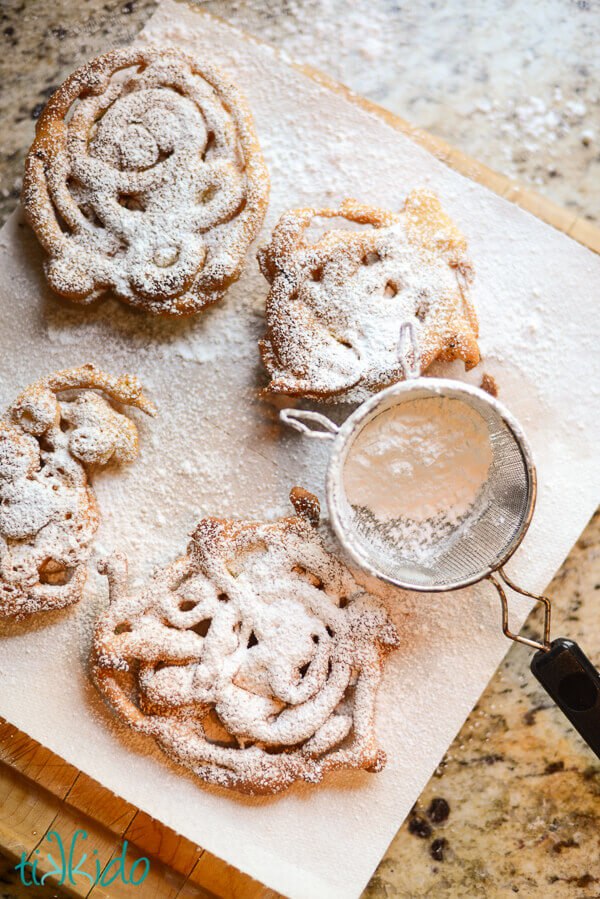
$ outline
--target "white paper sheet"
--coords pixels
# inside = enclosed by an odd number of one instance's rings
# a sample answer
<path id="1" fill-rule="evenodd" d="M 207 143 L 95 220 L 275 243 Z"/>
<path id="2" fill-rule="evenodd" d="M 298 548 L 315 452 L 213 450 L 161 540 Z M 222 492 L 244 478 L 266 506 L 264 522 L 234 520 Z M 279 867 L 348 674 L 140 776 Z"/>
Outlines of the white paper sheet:
<path id="1" fill-rule="evenodd" d="M 502 398 L 526 429 L 539 470 L 539 499 L 531 530 L 508 570 L 530 590 L 544 588 L 599 503 L 598 473 L 600 362 L 600 259 L 562 234 L 454 172 L 378 119 L 316 84 L 229 27 L 171 1 L 163 2 L 145 30 L 147 39 L 207 55 L 232 74 L 247 96 L 271 174 L 271 203 L 261 242 L 284 208 L 307 204 L 328 205 L 348 196 L 398 209 L 410 189 L 426 186 L 437 191 L 444 207 L 466 235 L 476 271 L 475 299 L 479 308 L 484 363 L 467 378 L 477 384 L 484 369 L 498 380 Z M 395 833 L 509 646 L 500 631 L 500 611 L 491 587 L 479 587 L 448 596 L 392 596 L 391 611 L 402 637 L 402 648 L 390 658 L 378 701 L 377 730 L 389 762 L 382 774 L 338 773 L 316 787 L 300 785 L 275 798 L 249 799 L 204 786 L 114 720 L 88 681 L 85 663 L 94 611 L 106 601 L 106 582 L 92 573 L 80 607 L 27 624 L 4 625 L 0 638 L 0 714 L 119 795 L 269 886 L 298 899 L 358 896 Z M 110 372 L 135 372 L 161 411 L 157 421 L 140 420 L 142 454 L 126 471 L 99 474 L 95 483 L 103 518 L 95 556 L 117 546 L 131 557 L 133 582 L 183 552 L 194 523 L 204 514 L 267 518 L 286 512 L 289 488 L 298 483 L 323 496 L 326 448 L 277 428 L 272 409 L 255 397 L 262 377 L 256 346 L 267 288 L 250 253 L 247 272 L 219 305 L 191 322 L 152 321 L 112 301 L 91 309 L 56 300 L 45 287 L 37 243 L 16 213 L 0 234 L 0 401 L 4 405 L 40 374 L 92 360 Z M 514 627 L 521 623 L 529 604 L 515 601 Z M 443 371 L 465 379 L 459 364 Z"/>

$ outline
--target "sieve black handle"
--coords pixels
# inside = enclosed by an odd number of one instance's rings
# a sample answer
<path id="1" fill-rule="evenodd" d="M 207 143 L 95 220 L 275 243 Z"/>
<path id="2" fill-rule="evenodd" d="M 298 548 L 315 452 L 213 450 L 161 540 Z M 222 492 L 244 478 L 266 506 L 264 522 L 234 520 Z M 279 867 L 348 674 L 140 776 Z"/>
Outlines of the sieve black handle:
<path id="1" fill-rule="evenodd" d="M 550 643 L 550 649 L 546 651 L 540 650 L 533 656 L 530 667 L 534 675 L 595 754 L 600 758 L 600 674 L 575 642 L 566 638 L 558 638 Z"/>

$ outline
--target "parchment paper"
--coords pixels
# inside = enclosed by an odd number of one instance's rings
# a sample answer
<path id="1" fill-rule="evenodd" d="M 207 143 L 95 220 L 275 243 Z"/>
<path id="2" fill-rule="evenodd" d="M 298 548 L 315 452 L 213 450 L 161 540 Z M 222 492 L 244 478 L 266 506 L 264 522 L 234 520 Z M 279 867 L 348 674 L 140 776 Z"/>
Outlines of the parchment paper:
<path id="1" fill-rule="evenodd" d="M 479 310 L 484 361 L 468 378 L 478 384 L 484 369 L 498 380 L 501 398 L 520 420 L 530 439 L 539 474 L 539 500 L 531 529 L 508 571 L 528 589 L 543 589 L 594 511 L 599 499 L 598 473 L 600 361 L 600 259 L 567 237 L 449 169 L 375 117 L 332 94 L 229 27 L 171 1 L 163 2 L 143 33 L 146 39 L 207 55 L 232 74 L 248 98 L 272 178 L 271 203 L 261 242 L 283 209 L 311 203 L 327 205 L 349 196 L 397 209 L 413 187 L 430 186 L 467 237 L 476 272 L 475 299 Z M 402 637 L 402 649 L 390 658 L 378 702 L 376 729 L 390 761 L 382 774 L 339 773 L 318 787 L 298 786 L 276 798 L 250 799 L 203 786 L 115 721 L 89 683 L 85 663 L 94 613 L 106 600 L 106 581 L 92 572 L 80 607 L 39 619 L 32 625 L 4 625 L 0 639 L 0 714 L 107 787 L 208 850 L 291 897 L 357 897 L 395 833 L 509 646 L 500 631 L 500 612 L 489 585 L 449 596 L 411 596 L 390 591 L 390 608 Z M 268 518 L 288 511 L 288 489 L 299 483 L 323 497 L 326 448 L 279 429 L 273 408 L 256 398 L 263 380 L 257 350 L 267 287 L 250 252 L 247 273 L 215 309 L 187 322 L 151 321 L 111 300 L 90 309 L 55 299 L 45 287 L 37 243 L 16 213 L 0 235 L 0 348 L 3 406 L 41 373 L 93 360 L 110 372 L 133 371 L 158 405 L 161 417 L 152 423 L 139 417 L 141 457 L 126 470 L 100 473 L 94 482 L 103 516 L 95 557 L 116 546 L 130 556 L 132 584 L 183 552 L 196 520 L 204 514 Z M 515 601 L 512 625 L 518 628 L 529 604 Z M 445 374 L 465 378 L 459 364 L 442 368 Z"/>

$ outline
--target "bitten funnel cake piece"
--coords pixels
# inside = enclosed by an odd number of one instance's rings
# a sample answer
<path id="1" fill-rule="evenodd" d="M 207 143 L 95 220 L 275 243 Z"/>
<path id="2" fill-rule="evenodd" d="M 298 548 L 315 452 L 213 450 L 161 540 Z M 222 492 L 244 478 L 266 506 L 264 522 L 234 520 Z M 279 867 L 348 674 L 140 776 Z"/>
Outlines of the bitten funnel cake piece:
<path id="1" fill-rule="evenodd" d="M 126 594 L 126 561 L 116 554 L 105 563 L 110 585 L 110 608 L 97 620 L 90 667 L 96 684 L 121 718 L 138 731 L 153 736 L 168 755 L 206 781 L 250 793 L 275 793 L 300 780 L 319 782 L 327 771 L 347 767 L 379 771 L 386 759 L 374 736 L 374 703 L 386 652 L 397 646 L 398 636 L 380 600 L 360 587 L 348 569 L 326 551 L 302 510 L 315 522 L 316 498 L 296 489 L 291 496 L 301 514 L 270 523 L 202 519 L 192 537 L 186 556 L 159 572 L 137 597 Z"/>
<path id="2" fill-rule="evenodd" d="M 91 365 L 47 375 L 24 390 L 0 420 L 0 617 L 21 617 L 45 610 L 58 609 L 81 599 L 86 573 L 85 563 L 91 552 L 91 543 L 99 523 L 96 501 L 88 479 L 88 469 L 93 466 L 134 461 L 139 449 L 136 425 L 92 389 L 101 389 L 109 398 L 155 415 L 154 407 L 143 395 L 137 381 L 129 376 L 117 378 L 106 375 Z M 69 400 L 57 398 L 62 391 L 69 391 Z"/>
<path id="3" fill-rule="evenodd" d="M 270 244 L 258 253 L 260 268 L 271 285 L 266 307 L 267 335 L 260 345 L 262 359 L 272 378 L 265 392 L 325 399 L 359 400 L 404 376 L 397 357 L 400 325 L 409 319 L 415 323 L 424 371 L 435 359 L 450 360 L 461 357 L 468 369 L 479 362 L 477 317 L 467 292 L 473 276 L 465 239 L 442 210 L 435 194 L 416 190 L 409 195 L 401 214 L 362 205 L 348 199 L 339 209 L 297 209 L 283 214 L 273 233 Z M 328 230 L 312 243 L 308 230 L 315 217 L 342 218 L 355 229 Z M 356 231 L 356 224 L 368 226 Z"/>
<path id="4" fill-rule="evenodd" d="M 46 272 L 51 289 L 74 301 L 88 303 L 110 290 L 127 303 L 158 315 L 187 315 L 218 301 L 243 270 L 247 248 L 260 229 L 267 205 L 269 189 L 268 175 L 246 101 L 232 82 L 209 63 L 191 57 L 178 50 L 147 47 L 116 50 L 89 62 L 70 76 L 53 95 L 37 123 L 35 139 L 26 161 L 22 198 L 27 218 L 47 253 Z"/>

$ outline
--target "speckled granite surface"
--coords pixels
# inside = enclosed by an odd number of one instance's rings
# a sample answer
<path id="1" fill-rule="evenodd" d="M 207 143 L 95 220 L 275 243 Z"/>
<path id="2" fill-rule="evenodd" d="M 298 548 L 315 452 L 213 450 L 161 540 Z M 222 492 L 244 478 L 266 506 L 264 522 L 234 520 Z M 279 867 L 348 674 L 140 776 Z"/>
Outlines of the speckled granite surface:
<path id="1" fill-rule="evenodd" d="M 600 5 L 594 0 L 548 0 L 534 5 L 524 0 L 490 0 L 484 3 L 436 2 L 405 4 L 379 0 L 349 5 L 343 0 L 209 0 L 204 7 L 325 71 L 406 118 L 432 131 L 466 152 L 593 221 L 600 219 Z M 366 891 L 365 897 L 457 897 L 461 896 L 600 897 L 600 762 L 571 730 L 529 672 L 530 652 L 514 645 L 393 842 Z M 154 0 L 1 0 L 0 11 L 1 58 L 0 214 L 3 220 L 17 203 L 22 167 L 38 113 L 55 86 L 81 61 L 131 39 L 153 10 Z M 587 529 L 549 589 L 554 603 L 554 633 L 568 635 L 581 643 L 595 663 L 600 664 L 600 514 Z M 0 860 L 0 897 L 21 896 L 9 862 Z M 539 632 L 540 619 L 534 614 L 527 627 Z M 54 889 L 38 895 L 60 895 Z"/>

